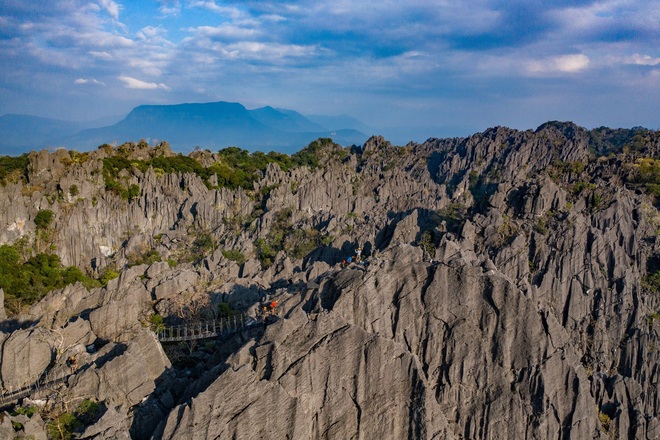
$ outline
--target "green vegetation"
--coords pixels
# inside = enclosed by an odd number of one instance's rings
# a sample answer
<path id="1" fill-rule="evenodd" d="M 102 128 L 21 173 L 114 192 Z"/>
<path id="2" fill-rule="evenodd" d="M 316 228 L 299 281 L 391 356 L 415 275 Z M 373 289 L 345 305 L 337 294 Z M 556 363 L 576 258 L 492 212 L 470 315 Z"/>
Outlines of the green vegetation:
<path id="1" fill-rule="evenodd" d="M 653 273 L 646 276 L 642 281 L 642 286 L 648 289 L 657 294 L 660 294 L 660 270 L 658 270 Z"/>
<path id="2" fill-rule="evenodd" d="M 301 259 L 310 253 L 320 245 L 322 244 L 321 234 L 318 230 L 311 228 L 303 229 L 297 228 L 285 238 L 285 251 L 289 251 L 292 256 L 297 259 Z"/>
<path id="3" fill-rule="evenodd" d="M 257 251 L 257 256 L 261 262 L 263 268 L 268 268 L 272 264 L 274 259 L 278 252 L 283 251 L 289 256 L 299 259 L 303 258 L 319 246 L 323 245 L 329 241 L 321 232 L 313 228 L 296 228 L 291 224 L 292 210 L 290 207 L 278 211 L 275 215 L 274 222 L 266 238 L 260 238 L 256 240 L 254 244 Z"/>
<path id="4" fill-rule="evenodd" d="M 585 182 L 581 180 L 572 185 L 572 192 L 574 196 L 578 196 L 584 192 L 585 191 L 591 191 L 595 189 L 595 184 L 586 182 Z"/>
<path id="5" fill-rule="evenodd" d="M 651 139 L 653 132 L 641 127 L 634 127 L 630 129 L 613 129 L 605 127 L 601 127 L 589 131 L 589 146 L 593 153 L 602 156 L 606 156 L 611 153 L 619 153 L 625 150 L 641 151 L 647 145 L 652 143 Z"/>
<path id="6" fill-rule="evenodd" d="M 609 415 L 601 411 L 598 411 L 598 417 L 601 424 L 602 430 L 607 433 L 609 433 L 612 428 L 612 421 Z"/>
<path id="7" fill-rule="evenodd" d="M 591 204 L 592 208 L 596 209 L 597 208 L 602 204 L 602 199 L 603 201 L 602 195 L 598 193 L 594 193 L 591 200 Z"/>
<path id="8" fill-rule="evenodd" d="M 36 412 L 37 414 L 37 408 L 34 406 L 29 406 L 25 407 L 21 407 L 17 408 L 13 411 L 11 412 L 11 416 L 24 415 L 28 417 L 32 417 Z"/>
<path id="9" fill-rule="evenodd" d="M 159 314 L 152 314 L 149 318 L 149 327 L 150 327 L 152 331 L 156 332 L 163 331 L 165 328 L 164 320 L 162 316 Z"/>
<path id="10" fill-rule="evenodd" d="M 421 235 L 418 243 L 421 248 L 425 251 L 427 255 L 433 258 L 435 255 L 436 248 L 434 242 L 433 231 L 429 230 L 425 230 Z"/>
<path id="11" fill-rule="evenodd" d="M 100 146 L 109 156 L 103 159 L 103 174 L 106 190 L 115 193 L 128 201 L 139 196 L 139 187 L 133 185 L 128 188 L 120 182 L 119 173 L 124 170 L 131 171 L 135 169 L 145 173 L 151 165 L 157 174 L 170 173 L 194 173 L 202 179 L 208 188 L 214 187 L 211 183 L 211 178 L 214 174 L 217 179 L 217 188 L 225 187 L 233 189 L 241 188 L 252 190 L 255 182 L 270 163 L 276 163 L 285 171 L 295 167 L 306 166 L 313 168 L 320 167 L 319 154 L 321 150 L 332 143 L 331 139 L 322 138 L 312 142 L 299 152 L 291 156 L 275 152 L 266 153 L 260 152 L 250 153 L 246 150 L 235 147 L 229 147 L 218 151 L 218 161 L 208 167 L 203 166 L 191 157 L 180 154 L 168 157 L 163 155 L 157 156 L 150 160 L 129 160 L 126 156 L 131 144 L 125 144 L 114 150 L 109 146 Z"/>
<path id="12" fill-rule="evenodd" d="M 542 217 L 539 217 L 535 222 L 533 226 L 533 230 L 538 233 L 544 235 L 546 234 L 547 230 L 547 222 L 546 218 Z"/>
<path id="13" fill-rule="evenodd" d="M 503 222 L 498 228 L 497 232 L 499 236 L 499 239 L 497 245 L 498 247 L 502 247 L 507 244 L 516 236 L 519 231 L 519 226 L 511 219 L 508 216 L 504 215 Z"/>
<path id="14" fill-rule="evenodd" d="M 4 289 L 8 306 L 11 312 L 17 312 L 22 305 L 29 305 L 34 303 L 51 291 L 80 281 L 88 288 L 101 286 L 99 282 L 86 276 L 75 266 L 63 267 L 58 255 L 40 253 L 22 262 L 19 252 L 14 246 L 2 245 L 0 249 L 0 288 Z"/>
<path id="15" fill-rule="evenodd" d="M 240 313 L 232 308 L 228 303 L 224 302 L 218 304 L 217 309 L 219 319 L 220 318 L 227 317 L 231 317 L 235 315 L 239 315 Z"/>
<path id="16" fill-rule="evenodd" d="M 474 201 L 474 212 L 483 212 L 488 206 L 488 202 L 490 198 L 496 191 L 501 178 L 499 170 L 494 168 L 487 173 L 482 175 L 475 171 L 470 172 L 469 177 L 469 190 L 473 197 Z"/>
<path id="17" fill-rule="evenodd" d="M 8 183 L 16 183 L 20 181 L 27 181 L 29 159 L 27 154 L 24 154 L 16 157 L 8 156 L 0 156 L 0 184 L 5 185 Z"/>
<path id="18" fill-rule="evenodd" d="M 132 254 L 128 256 L 128 266 L 135 266 L 143 264 L 151 265 L 153 263 L 161 261 L 161 257 L 159 253 L 155 249 L 151 249 L 146 252 L 141 254 L 140 253 Z"/>
<path id="19" fill-rule="evenodd" d="M 69 440 L 74 438 L 74 431 L 90 425 L 94 423 L 101 414 L 101 407 L 99 403 L 87 399 L 82 401 L 73 413 L 65 412 L 58 417 L 50 421 L 47 426 L 47 431 L 49 438 L 57 440 Z"/>
<path id="20" fill-rule="evenodd" d="M 446 207 L 441 209 L 437 212 L 440 221 L 446 221 L 447 232 L 460 233 L 462 227 L 465 222 L 467 214 L 467 209 L 462 205 L 458 203 L 451 203 Z"/>
<path id="21" fill-rule="evenodd" d="M 638 159 L 632 167 L 630 175 L 628 179 L 629 182 L 641 186 L 646 192 L 654 197 L 654 203 L 656 207 L 660 208 L 660 159 L 649 158 Z"/>
<path id="22" fill-rule="evenodd" d="M 102 286 L 106 286 L 110 280 L 114 279 L 119 277 L 119 273 L 114 270 L 111 268 L 107 268 L 101 276 L 99 280 Z"/>
<path id="23" fill-rule="evenodd" d="M 266 269 L 272 265 L 273 260 L 277 253 L 265 239 L 259 238 L 254 243 L 257 250 L 257 256 L 261 263 L 263 268 Z"/>
<path id="24" fill-rule="evenodd" d="M 230 260 L 235 261 L 238 265 L 242 265 L 246 262 L 246 258 L 244 254 L 237 250 L 222 250 L 222 255 L 226 258 Z"/>
<path id="25" fill-rule="evenodd" d="M 36 215 L 34 219 L 35 225 L 38 230 L 46 230 L 51 225 L 54 215 L 54 213 L 50 210 L 39 210 Z"/>
<path id="26" fill-rule="evenodd" d="M 546 170 L 548 174 L 553 180 L 557 181 L 561 179 L 566 179 L 571 175 L 576 176 L 580 176 L 586 168 L 586 164 L 580 161 L 576 161 L 564 162 L 559 160 L 555 160 L 548 166 Z"/>
<path id="27" fill-rule="evenodd" d="M 215 247 L 213 238 L 211 234 L 207 232 L 202 232 L 197 236 L 193 242 L 192 247 L 192 251 L 193 255 L 197 257 L 196 259 L 200 259 L 212 251 Z"/>

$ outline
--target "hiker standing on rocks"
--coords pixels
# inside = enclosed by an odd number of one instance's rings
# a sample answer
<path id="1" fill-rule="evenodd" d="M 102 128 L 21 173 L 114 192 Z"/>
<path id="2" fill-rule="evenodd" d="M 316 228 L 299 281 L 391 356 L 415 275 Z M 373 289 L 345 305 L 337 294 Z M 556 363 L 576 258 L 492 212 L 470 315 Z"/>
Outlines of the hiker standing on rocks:
<path id="1" fill-rule="evenodd" d="M 69 365 L 71 370 L 71 374 L 75 374 L 78 368 L 77 361 L 75 355 L 73 355 L 68 359 L 68 363 Z"/>

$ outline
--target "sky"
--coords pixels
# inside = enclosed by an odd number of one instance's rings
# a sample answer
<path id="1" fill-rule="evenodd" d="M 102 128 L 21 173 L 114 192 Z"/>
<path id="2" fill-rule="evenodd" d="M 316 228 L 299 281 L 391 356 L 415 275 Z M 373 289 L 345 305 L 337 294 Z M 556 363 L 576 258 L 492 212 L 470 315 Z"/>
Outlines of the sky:
<path id="1" fill-rule="evenodd" d="M 548 120 L 572 121 L 587 128 L 603 126 L 660 128 L 660 0 L 471 0 L 357 0 L 254 1 L 186 0 L 47 0 L 1 0 L 0 5 L 0 113 L 28 114 L 66 120 L 91 120 L 112 116 L 123 117 L 136 105 L 223 101 L 238 102 L 250 109 L 268 105 L 295 110 L 307 115 L 351 115 L 373 128 L 375 134 L 386 134 L 398 141 L 469 135 L 497 125 L 532 130 Z"/>

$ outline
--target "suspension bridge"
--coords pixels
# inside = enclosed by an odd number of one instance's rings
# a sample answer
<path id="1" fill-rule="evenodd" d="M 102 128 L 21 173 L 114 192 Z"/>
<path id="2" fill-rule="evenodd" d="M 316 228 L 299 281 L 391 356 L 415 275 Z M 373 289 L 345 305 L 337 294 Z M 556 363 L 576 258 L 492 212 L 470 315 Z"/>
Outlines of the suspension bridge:
<path id="1" fill-rule="evenodd" d="M 0 408 L 4 408 L 13 405 L 21 399 L 39 391 L 53 387 L 68 380 L 74 374 L 66 374 L 59 377 L 55 377 L 50 374 L 46 374 L 37 381 L 31 384 L 15 390 L 4 390 L 0 396 Z"/>
<path id="2" fill-rule="evenodd" d="M 189 341 L 203 339 L 213 338 L 241 331 L 248 328 L 256 326 L 263 323 L 243 314 L 201 322 L 185 324 L 181 325 L 164 327 L 156 331 L 157 338 L 161 342 L 170 342 Z"/>
<path id="3" fill-rule="evenodd" d="M 202 322 L 163 327 L 154 333 L 160 342 L 175 342 L 214 338 L 242 331 L 263 324 L 263 320 L 256 320 L 244 314 L 241 314 Z M 4 408 L 14 404 L 21 399 L 41 390 L 51 388 L 68 380 L 74 373 L 55 377 L 50 373 L 43 376 L 35 382 L 15 390 L 3 390 L 0 394 L 0 408 Z"/>

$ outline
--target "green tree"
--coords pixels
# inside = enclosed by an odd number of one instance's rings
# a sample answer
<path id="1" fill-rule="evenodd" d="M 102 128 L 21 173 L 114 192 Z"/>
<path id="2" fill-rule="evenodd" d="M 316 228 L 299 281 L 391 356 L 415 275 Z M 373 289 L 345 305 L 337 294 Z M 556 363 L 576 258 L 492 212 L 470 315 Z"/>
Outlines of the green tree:
<path id="1" fill-rule="evenodd" d="M 45 230 L 51 225 L 54 215 L 54 213 L 50 210 L 39 210 L 36 215 L 34 219 L 35 224 L 38 230 Z"/>

